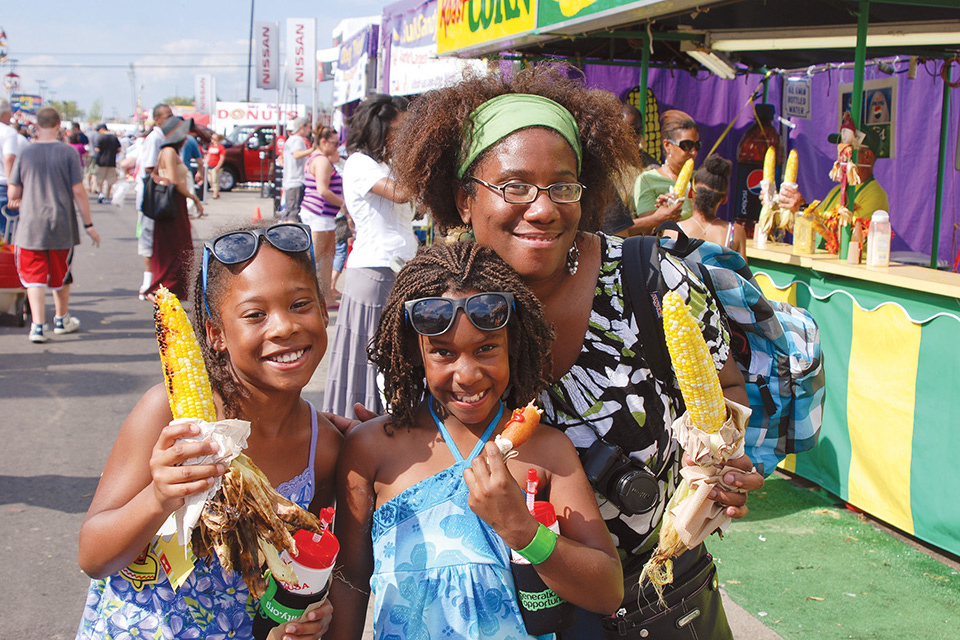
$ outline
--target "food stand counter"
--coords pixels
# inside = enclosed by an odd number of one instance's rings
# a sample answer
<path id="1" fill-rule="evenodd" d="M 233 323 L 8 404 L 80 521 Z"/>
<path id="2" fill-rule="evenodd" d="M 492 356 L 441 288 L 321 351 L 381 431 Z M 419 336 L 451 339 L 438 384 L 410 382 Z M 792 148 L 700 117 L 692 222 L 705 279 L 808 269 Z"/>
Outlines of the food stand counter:
<path id="1" fill-rule="evenodd" d="M 808 309 L 818 322 L 826 377 L 825 415 L 818 445 L 811 451 L 789 457 L 780 466 L 820 485 L 850 504 L 906 532 L 954 554 L 960 554 L 960 504 L 954 492 L 960 484 L 960 418 L 960 275 L 898 263 L 882 269 L 849 264 L 826 252 L 802 256 L 792 255 L 792 246 L 768 242 L 765 249 L 757 249 L 751 239 L 747 252 L 750 266 L 766 296 Z"/>

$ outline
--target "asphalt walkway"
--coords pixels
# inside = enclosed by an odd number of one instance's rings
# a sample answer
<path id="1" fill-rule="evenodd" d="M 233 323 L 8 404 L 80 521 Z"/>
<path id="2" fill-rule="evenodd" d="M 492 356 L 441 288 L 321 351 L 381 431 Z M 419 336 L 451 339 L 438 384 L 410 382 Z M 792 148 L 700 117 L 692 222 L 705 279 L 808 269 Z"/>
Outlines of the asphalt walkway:
<path id="1" fill-rule="evenodd" d="M 0 639 L 25 638 L 63 639 L 74 638 L 89 581 L 76 564 L 77 534 L 118 428 L 141 394 L 162 378 L 153 330 L 152 306 L 137 299 L 143 264 L 136 254 L 134 207 L 102 205 L 92 202 L 94 220 L 104 242 L 93 249 L 86 238 L 76 251 L 70 312 L 83 322 L 79 333 L 53 337 L 45 345 L 32 344 L 10 315 L 0 316 L 0 559 Z M 960 587 L 955 565 L 943 564 L 837 506 L 830 497 L 778 478 L 750 500 L 751 516 L 731 527 L 724 540 L 710 540 L 710 549 L 718 558 L 729 618 L 739 640 L 824 638 L 958 638 L 960 632 L 947 633 L 956 625 Z M 207 203 L 208 217 L 194 222 L 194 238 L 206 240 L 227 224 L 252 220 L 257 205 L 269 217 L 273 201 L 259 198 L 259 192 L 232 192 Z M 303 394 L 317 405 L 321 404 L 326 367 L 325 360 Z M 52 314 L 52 301 L 48 298 L 48 323 Z"/>

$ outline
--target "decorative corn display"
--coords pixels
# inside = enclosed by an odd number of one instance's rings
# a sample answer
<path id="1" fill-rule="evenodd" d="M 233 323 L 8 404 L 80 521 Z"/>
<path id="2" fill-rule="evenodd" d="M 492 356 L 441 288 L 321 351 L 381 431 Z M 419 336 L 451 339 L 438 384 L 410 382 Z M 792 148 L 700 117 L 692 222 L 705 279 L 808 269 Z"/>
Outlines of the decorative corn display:
<path id="1" fill-rule="evenodd" d="M 693 174 L 693 159 L 688 159 L 682 167 L 678 175 L 674 188 L 674 192 L 677 198 L 681 198 L 686 197 L 691 179 Z"/>
<path id="2" fill-rule="evenodd" d="M 162 286 L 157 293 L 154 315 L 156 332 L 169 402 L 174 419 L 187 418 L 196 418 L 209 422 L 216 422 L 216 411 L 212 396 L 212 391 L 200 348 L 191 324 L 176 295 Z"/>
<path id="3" fill-rule="evenodd" d="M 706 433 L 715 433 L 726 420 L 726 409 L 718 374 L 711 356 L 698 325 L 681 297 L 675 291 L 668 291 L 663 298 L 663 320 L 667 346 L 684 401 L 693 423 Z"/>
<path id="4" fill-rule="evenodd" d="M 718 434 L 729 418 L 716 367 L 697 323 L 684 301 L 676 292 L 670 291 L 663 296 L 663 319 L 666 342 L 674 370 L 687 410 L 686 416 L 693 427 L 707 434 Z M 685 475 L 664 511 L 657 548 L 641 574 L 640 581 L 649 580 L 662 600 L 662 587 L 673 582 L 673 559 L 700 542 L 690 546 L 679 530 L 683 517 L 683 531 L 688 535 L 692 524 L 703 523 L 703 512 L 716 510 L 717 505 L 707 498 L 711 487 L 696 479 L 690 484 Z M 673 428 L 681 444 L 689 454 L 692 450 L 690 438 L 682 439 L 675 423 Z M 692 507 L 684 513 L 674 510 L 683 509 L 688 498 Z M 712 521 L 717 514 L 707 514 L 708 521 Z"/>
<path id="5" fill-rule="evenodd" d="M 783 182 L 788 183 L 796 184 L 798 172 L 798 156 L 797 151 L 794 149 L 789 152 L 785 168 Z"/>
<path id="6" fill-rule="evenodd" d="M 772 185 L 775 179 L 776 149 L 773 145 L 769 145 L 764 156 L 763 171 L 763 179 L 768 181 Z"/>

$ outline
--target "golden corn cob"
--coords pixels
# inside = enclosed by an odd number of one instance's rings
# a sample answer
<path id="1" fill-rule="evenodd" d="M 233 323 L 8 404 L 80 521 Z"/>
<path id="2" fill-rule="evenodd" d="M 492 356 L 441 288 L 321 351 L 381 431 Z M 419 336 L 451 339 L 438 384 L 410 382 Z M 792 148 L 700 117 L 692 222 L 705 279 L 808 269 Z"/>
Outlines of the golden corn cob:
<path id="1" fill-rule="evenodd" d="M 763 169 L 763 179 L 768 181 L 772 185 L 775 179 L 776 152 L 776 148 L 772 145 L 767 148 L 764 158 Z"/>
<path id="2" fill-rule="evenodd" d="M 174 419 L 195 418 L 210 422 L 216 421 L 216 412 L 209 380 L 200 348 L 190 321 L 176 296 L 163 286 L 157 291 L 154 316 L 156 332 L 169 402 Z"/>
<path id="3" fill-rule="evenodd" d="M 691 421 L 704 432 L 716 433 L 726 420 L 726 408 L 716 367 L 699 327 L 688 307 L 676 292 L 669 291 L 663 297 L 663 320 L 666 342 L 673 366 Z"/>
<path id="4" fill-rule="evenodd" d="M 675 185 L 674 190 L 675 195 L 679 198 L 686 197 L 691 179 L 693 174 L 693 159 L 687 159 L 678 175 Z"/>
<path id="5" fill-rule="evenodd" d="M 798 156 L 797 151 L 794 149 L 789 152 L 784 173 L 784 182 L 796 184 L 798 172 Z"/>

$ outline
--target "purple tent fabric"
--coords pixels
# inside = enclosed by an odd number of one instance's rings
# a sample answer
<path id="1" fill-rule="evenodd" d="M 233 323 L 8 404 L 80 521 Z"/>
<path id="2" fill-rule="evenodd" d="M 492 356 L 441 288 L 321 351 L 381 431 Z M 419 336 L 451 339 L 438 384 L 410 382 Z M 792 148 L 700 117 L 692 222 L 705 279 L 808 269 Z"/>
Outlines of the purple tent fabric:
<path id="1" fill-rule="evenodd" d="M 936 179 L 943 83 L 939 76 L 933 77 L 921 67 L 915 80 L 897 73 L 896 158 L 877 160 L 875 177 L 888 193 L 894 234 L 892 250 L 919 252 L 929 256 L 932 242 Z M 735 125 L 716 151 L 721 156 L 735 161 L 737 143 L 753 121 L 752 109 L 743 107 L 763 76 L 754 74 L 727 81 L 700 72 L 698 79 L 683 71 L 650 69 L 648 83 L 659 101 L 661 113 L 672 108 L 680 109 L 691 115 L 699 124 L 705 152 L 711 148 L 734 115 L 739 115 Z M 836 147 L 827 141 L 827 136 L 838 131 L 839 84 L 853 82 L 853 69 L 834 70 L 813 75 L 811 120 L 792 119 L 797 126 L 788 135 L 788 149 L 796 148 L 800 157 L 799 182 L 801 191 L 808 200 L 821 198 L 835 185 L 827 176 L 836 156 Z M 939 258 L 953 264 L 960 241 L 960 173 L 956 168 L 958 129 L 960 122 L 960 92 L 953 90 L 950 111 L 939 250 Z M 640 68 L 588 65 L 584 68 L 588 86 L 607 89 L 622 99 L 629 90 L 639 84 Z M 767 101 L 780 109 L 782 80 L 773 77 L 769 84 Z M 866 69 L 865 80 L 888 78 L 872 66 Z M 730 214 L 722 208 L 719 215 L 726 217 Z"/>

